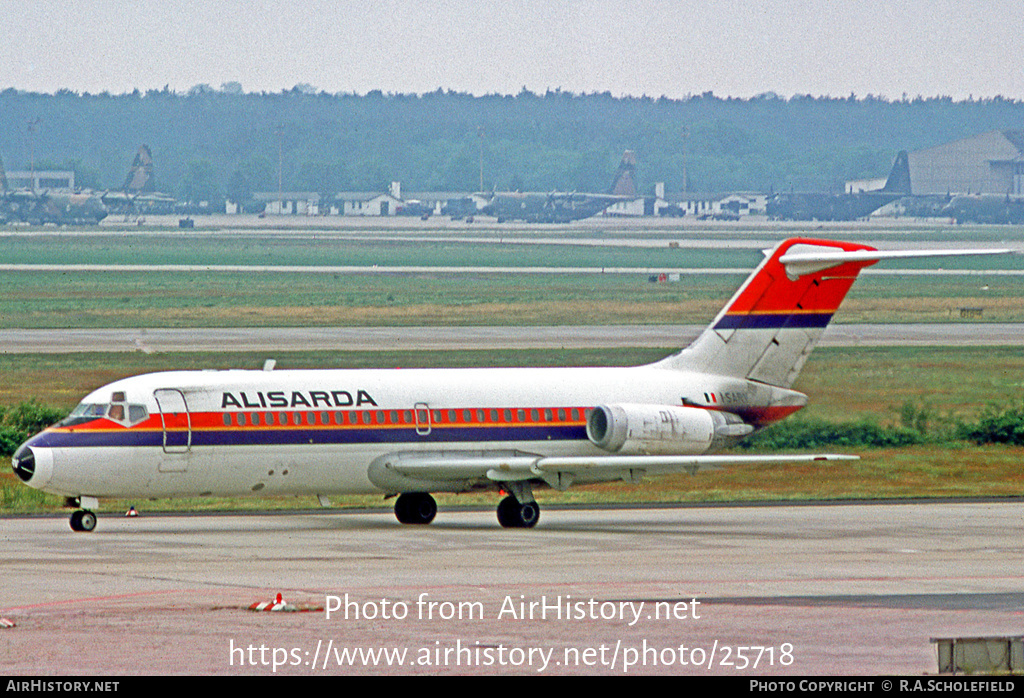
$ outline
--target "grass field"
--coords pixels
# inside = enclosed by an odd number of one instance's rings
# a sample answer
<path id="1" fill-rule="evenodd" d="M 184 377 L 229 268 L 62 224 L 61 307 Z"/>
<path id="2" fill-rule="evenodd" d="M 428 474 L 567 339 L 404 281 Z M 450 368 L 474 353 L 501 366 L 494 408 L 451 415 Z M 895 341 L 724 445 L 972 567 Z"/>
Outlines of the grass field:
<path id="1" fill-rule="evenodd" d="M 975 417 L 986 405 L 1013 403 L 1024 397 L 1024 349 L 1016 347 L 859 347 L 815 349 L 793 388 L 810 395 L 810 403 L 796 418 L 803 416 L 844 422 L 870 417 L 883 422 L 897 419 L 905 402 L 927 408 L 938 417 Z M 260 368 L 267 357 L 266 353 L 172 353 L 164 354 L 120 353 L 112 354 L 0 354 L 0 406 L 31 400 L 69 411 L 88 391 L 122 377 L 163 370 L 193 369 Z M 505 350 L 439 352 L 273 352 L 279 368 L 324 368 L 618 365 L 634 365 L 654 361 L 676 350 L 670 349 L 533 350 L 529 351 Z"/>
<path id="2" fill-rule="evenodd" d="M 349 326 L 535 324 L 703 323 L 710 320 L 747 274 L 684 274 L 677 283 L 649 283 L 647 274 L 507 274 L 485 273 L 441 274 L 346 274 L 243 272 L 92 272 L 34 271 L 0 271 L 0 328 L 176 327 L 345 325 Z M 959 307 L 982 308 L 984 321 L 1024 322 L 1024 275 L 983 274 L 964 276 L 922 276 L 862 275 L 836 317 L 835 322 L 946 322 L 959 317 Z M 148 248 L 136 252 L 131 242 L 98 236 L 85 238 L 71 237 L 69 250 L 59 238 L 17 238 L 27 246 L 5 250 L 6 261 L 29 264 L 86 262 L 124 264 L 148 259 L 154 263 L 205 263 L 186 237 L 155 259 Z M 546 252 L 545 262 L 569 253 L 575 257 L 558 261 L 591 268 L 611 261 L 600 248 L 517 247 L 506 254 L 495 246 L 452 245 L 462 257 L 432 260 L 442 264 L 469 265 L 474 246 L 487 265 L 524 261 L 526 256 Z M 752 269 L 761 258 L 758 250 L 665 250 L 661 254 L 686 253 L 671 266 Z M 229 246 L 214 255 L 217 263 L 286 263 L 301 253 L 306 241 L 289 239 L 287 248 L 264 259 L 263 253 Z M 1011 269 L 1024 262 L 1023 255 L 976 258 L 963 263 L 995 269 Z M 401 243 L 420 265 L 432 263 L 430 249 Z M 390 245 L 376 240 L 371 246 L 382 254 L 389 253 Z M 333 258 L 323 263 L 358 263 L 348 258 Z M 628 250 L 633 257 L 647 251 Z M 656 267 L 654 260 L 636 260 Z M 12 238 L 0 238 L 10 248 Z"/>
<path id="3" fill-rule="evenodd" d="M 710 321 L 742 281 L 743 275 L 685 277 L 676 283 L 648 283 L 646 275 L 567 276 L 505 275 L 382 275 L 210 274 L 193 278 L 173 273 L 136 274 L 112 273 L 0 272 L 0 327 L 25 328 L 292 326 L 512 325 L 704 323 Z M 982 307 L 985 322 L 1024 322 L 1024 276 L 960 277 L 914 277 L 866 276 L 858 281 L 836 316 L 835 322 L 957 322 L 961 307 Z"/>

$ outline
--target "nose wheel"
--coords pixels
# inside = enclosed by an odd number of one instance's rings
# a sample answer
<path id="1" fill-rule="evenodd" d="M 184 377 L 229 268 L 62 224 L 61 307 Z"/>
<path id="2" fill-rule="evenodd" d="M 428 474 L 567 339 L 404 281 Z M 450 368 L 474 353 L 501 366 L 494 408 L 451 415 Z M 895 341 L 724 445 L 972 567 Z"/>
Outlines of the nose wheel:
<path id="1" fill-rule="evenodd" d="M 93 512 L 86 510 L 77 510 L 70 516 L 70 526 L 73 531 L 80 532 L 90 532 L 95 529 L 97 522 L 97 517 Z"/>

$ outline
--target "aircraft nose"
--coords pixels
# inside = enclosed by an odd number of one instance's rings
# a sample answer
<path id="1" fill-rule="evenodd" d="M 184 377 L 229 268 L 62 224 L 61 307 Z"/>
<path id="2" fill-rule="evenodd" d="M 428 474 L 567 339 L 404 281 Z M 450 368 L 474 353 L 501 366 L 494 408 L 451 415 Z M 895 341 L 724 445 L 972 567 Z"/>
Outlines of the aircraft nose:
<path id="1" fill-rule="evenodd" d="M 53 461 L 51 449 L 31 446 L 27 442 L 17 450 L 12 458 L 12 468 L 17 477 L 26 484 L 35 488 L 42 488 L 51 480 Z"/>
<path id="2" fill-rule="evenodd" d="M 12 458 L 12 467 L 15 474 L 24 482 L 30 481 L 35 473 L 36 464 L 35 455 L 31 448 L 26 445 L 22 445 L 15 453 Z"/>

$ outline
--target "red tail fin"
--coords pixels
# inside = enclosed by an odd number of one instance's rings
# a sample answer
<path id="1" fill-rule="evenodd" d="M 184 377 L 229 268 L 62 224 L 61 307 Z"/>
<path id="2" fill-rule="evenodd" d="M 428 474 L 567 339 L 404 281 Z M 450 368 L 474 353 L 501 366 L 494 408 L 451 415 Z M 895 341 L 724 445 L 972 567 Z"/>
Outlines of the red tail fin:
<path id="1" fill-rule="evenodd" d="M 871 256 L 875 248 L 855 243 L 796 238 L 783 241 L 771 251 L 705 331 L 690 347 L 667 360 L 671 367 L 745 378 L 788 388 L 792 383 L 862 268 L 878 260 Z"/>

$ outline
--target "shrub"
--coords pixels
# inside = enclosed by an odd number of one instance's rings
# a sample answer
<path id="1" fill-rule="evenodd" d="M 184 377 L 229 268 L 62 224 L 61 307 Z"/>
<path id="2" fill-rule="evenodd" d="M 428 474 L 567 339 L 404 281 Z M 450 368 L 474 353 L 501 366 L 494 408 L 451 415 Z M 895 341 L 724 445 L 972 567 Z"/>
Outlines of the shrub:
<path id="1" fill-rule="evenodd" d="M 34 434 L 55 423 L 66 415 L 61 411 L 41 404 L 33 400 L 6 408 L 0 408 L 0 455 L 8 457 L 12 455 L 18 446 Z"/>
<path id="2" fill-rule="evenodd" d="M 960 437 L 978 443 L 1004 443 L 1016 445 L 1024 445 L 1024 404 L 1017 406 L 1006 406 L 1002 407 L 990 406 L 984 411 L 976 424 L 963 426 Z"/>
<path id="3" fill-rule="evenodd" d="M 925 442 L 925 436 L 916 431 L 898 427 L 884 427 L 869 421 L 862 421 L 836 424 L 822 420 L 808 420 L 794 419 L 781 422 L 764 429 L 742 443 L 742 447 L 775 450 L 800 449 L 819 449 L 825 447 L 894 447 L 918 444 Z"/>

